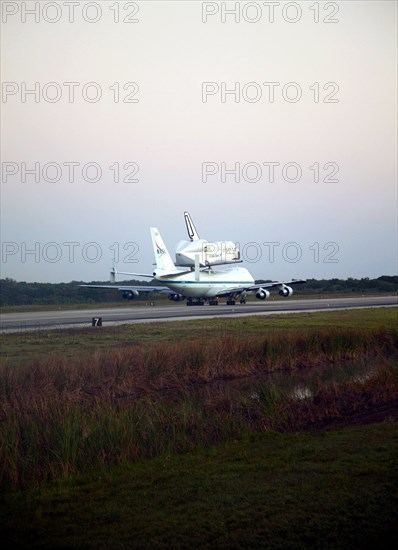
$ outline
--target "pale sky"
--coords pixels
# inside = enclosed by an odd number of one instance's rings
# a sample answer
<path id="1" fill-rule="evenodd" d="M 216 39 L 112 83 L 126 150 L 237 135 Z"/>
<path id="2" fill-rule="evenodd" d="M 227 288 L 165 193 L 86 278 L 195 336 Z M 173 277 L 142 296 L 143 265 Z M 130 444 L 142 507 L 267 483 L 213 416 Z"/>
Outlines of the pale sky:
<path id="1" fill-rule="evenodd" d="M 189 210 L 203 239 L 238 241 L 246 266 L 256 278 L 276 279 L 291 278 L 374 277 L 397 274 L 397 2 L 368 0 L 336 2 L 202 2 L 198 1 L 86 2 L 2 2 L 1 204 L 2 276 L 27 281 L 54 282 L 77 280 L 107 280 L 114 248 L 119 250 L 118 270 L 151 273 L 153 261 L 149 226 L 157 226 L 173 257 L 176 242 L 186 238 L 183 211 Z"/>

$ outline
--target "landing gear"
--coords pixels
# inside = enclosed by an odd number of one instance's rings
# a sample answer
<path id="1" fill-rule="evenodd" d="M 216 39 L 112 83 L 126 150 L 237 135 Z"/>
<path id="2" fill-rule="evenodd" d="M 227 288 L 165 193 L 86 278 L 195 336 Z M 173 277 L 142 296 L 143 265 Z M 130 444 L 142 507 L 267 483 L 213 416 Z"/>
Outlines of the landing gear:
<path id="1" fill-rule="evenodd" d="M 217 299 L 212 299 L 210 300 L 209 301 L 209 305 L 213 306 L 214 305 L 218 305 L 218 303 L 219 303 Z"/>
<path id="2" fill-rule="evenodd" d="M 240 304 L 246 304 L 246 297 L 243 295 L 239 295 L 233 295 L 228 297 L 226 304 L 229 305 L 233 306 L 235 305 L 237 300 L 239 299 Z"/>
<path id="3" fill-rule="evenodd" d="M 200 299 L 198 299 L 195 301 L 192 300 L 192 298 L 188 298 L 187 301 L 187 306 L 203 306 L 204 304 L 204 300 Z"/>

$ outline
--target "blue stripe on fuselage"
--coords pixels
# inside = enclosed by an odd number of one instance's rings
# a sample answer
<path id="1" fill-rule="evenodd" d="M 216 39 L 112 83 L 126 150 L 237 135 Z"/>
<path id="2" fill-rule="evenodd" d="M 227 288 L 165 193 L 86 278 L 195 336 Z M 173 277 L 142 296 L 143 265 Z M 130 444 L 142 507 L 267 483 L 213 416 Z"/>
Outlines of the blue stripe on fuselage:
<path id="1" fill-rule="evenodd" d="M 203 284 L 205 285 L 226 284 L 230 285 L 243 284 L 245 285 L 254 284 L 249 281 L 183 281 L 179 280 L 177 281 L 175 280 L 169 281 L 161 279 L 158 281 L 161 282 L 167 285 L 184 284 L 196 284 L 194 285 Z"/>

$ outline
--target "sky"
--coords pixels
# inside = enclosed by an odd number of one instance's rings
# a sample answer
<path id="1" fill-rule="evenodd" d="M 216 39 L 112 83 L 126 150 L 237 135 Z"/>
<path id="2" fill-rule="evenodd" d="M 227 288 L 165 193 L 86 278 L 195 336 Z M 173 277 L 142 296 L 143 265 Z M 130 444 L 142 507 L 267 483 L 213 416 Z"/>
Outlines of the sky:
<path id="1" fill-rule="evenodd" d="M 393 1 L 296 2 L 211 2 L 166 0 L 133 2 L 2 2 L 1 74 L 2 88 L 1 113 L 1 276 L 23 281 L 52 282 L 107 280 L 113 254 L 120 271 L 152 273 L 154 260 L 148 227 L 157 226 L 173 257 L 176 243 L 186 237 L 183 212 L 189 210 L 201 237 L 213 241 L 231 240 L 239 244 L 244 264 L 256 279 L 377 277 L 397 274 L 397 4 Z"/>

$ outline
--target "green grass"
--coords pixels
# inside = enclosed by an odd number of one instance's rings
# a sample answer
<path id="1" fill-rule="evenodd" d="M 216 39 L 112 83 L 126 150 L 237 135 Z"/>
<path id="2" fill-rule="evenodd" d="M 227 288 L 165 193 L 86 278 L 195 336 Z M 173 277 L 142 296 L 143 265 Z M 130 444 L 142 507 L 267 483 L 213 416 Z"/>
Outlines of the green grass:
<path id="1" fill-rule="evenodd" d="M 398 372 L 392 355 L 397 348 L 397 308 L 373 309 L 251 317 L 231 319 L 127 325 L 109 329 L 12 334 L 3 336 L 4 352 L 0 376 L 0 539 L 5 547 L 22 548 L 284 548 L 394 548 L 397 542 L 398 482 L 398 432 L 394 419 L 398 394 Z M 274 369 L 316 365 L 319 360 L 376 354 L 389 359 L 376 373 L 354 380 L 315 385 L 312 397 L 298 399 L 274 385 L 260 380 L 254 392 L 240 383 L 229 387 L 224 380 Z M 345 422 L 377 410 L 383 410 L 384 423 L 326 431 L 298 432 L 340 421 Z"/>
<path id="2" fill-rule="evenodd" d="M 235 336 L 212 337 L 203 341 L 159 342 L 101 350 L 86 356 L 69 359 L 65 357 L 38 358 L 32 362 L 7 363 L 0 367 L 0 482 L 13 488 L 59 478 L 100 464 L 121 464 L 133 460 L 174 452 L 187 451 L 201 445 L 207 445 L 255 431 L 272 429 L 287 430 L 327 421 L 328 417 L 340 417 L 388 403 L 398 397 L 398 371 L 390 361 L 398 351 L 398 329 L 345 329 L 326 328 L 313 331 L 287 331 L 266 332 L 255 337 Z M 365 356 L 372 358 L 380 364 L 378 370 L 353 382 L 343 380 L 333 385 L 320 383 L 309 400 L 297 398 L 288 391 L 280 392 L 264 375 L 276 371 L 315 368 L 324 362 L 335 363 Z M 252 377 L 259 387 L 249 391 L 240 383 L 237 391 L 231 391 L 225 380 L 239 380 Z"/>
<path id="3" fill-rule="evenodd" d="M 4 333 L 0 335 L 1 348 L 0 359 L 15 362 L 21 359 L 28 360 L 39 357 L 54 356 L 70 357 L 83 356 L 97 350 L 118 348 L 138 343 L 160 341 L 178 342 L 195 339 L 203 343 L 209 338 L 229 336 L 236 337 L 264 336 L 268 332 L 299 330 L 304 332 L 315 331 L 324 328 L 355 329 L 389 329 L 398 326 L 398 307 L 351 310 L 295 313 L 280 315 L 238 317 L 233 319 L 212 319 L 134 324 L 97 328 L 88 327 L 63 329 L 24 331 L 16 333 Z"/>
<path id="4" fill-rule="evenodd" d="M 394 548 L 397 541 L 398 432 L 396 424 L 386 423 L 323 432 L 303 433 L 261 433 L 183 455 L 165 455 L 159 458 L 121 467 L 98 469 L 26 492 L 1 494 L 0 533 L 2 543 L 13 548 L 189 548 L 254 548 L 283 549 L 312 548 L 333 549 Z"/>

